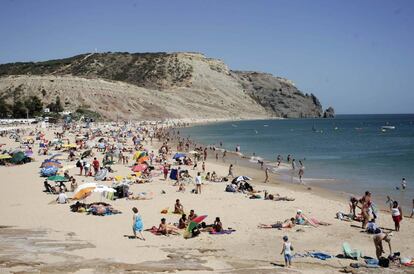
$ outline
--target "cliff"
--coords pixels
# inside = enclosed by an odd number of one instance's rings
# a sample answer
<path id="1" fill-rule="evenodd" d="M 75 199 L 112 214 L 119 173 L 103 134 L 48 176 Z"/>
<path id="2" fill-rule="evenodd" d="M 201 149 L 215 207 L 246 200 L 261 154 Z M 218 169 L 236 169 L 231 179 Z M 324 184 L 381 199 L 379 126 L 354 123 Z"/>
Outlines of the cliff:
<path id="1" fill-rule="evenodd" d="M 93 53 L 78 55 L 70 58 L 40 62 L 13 63 L 0 65 L 0 98 L 10 101 L 17 96 L 26 97 L 33 95 L 39 96 L 45 105 L 60 97 L 65 109 L 73 111 L 79 108 L 86 108 L 99 113 L 107 119 L 152 119 L 175 118 L 253 118 L 276 117 L 320 117 L 324 114 L 318 99 L 312 94 L 304 94 L 296 88 L 291 81 L 264 73 L 232 71 L 221 60 L 208 58 L 199 53 Z"/>

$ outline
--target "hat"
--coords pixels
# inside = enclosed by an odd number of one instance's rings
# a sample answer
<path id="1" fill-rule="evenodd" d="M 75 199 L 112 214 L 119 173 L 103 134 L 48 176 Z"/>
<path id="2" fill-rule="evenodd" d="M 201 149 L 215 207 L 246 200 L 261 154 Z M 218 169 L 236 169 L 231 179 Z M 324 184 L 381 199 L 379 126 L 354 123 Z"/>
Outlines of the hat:
<path id="1" fill-rule="evenodd" d="M 301 209 L 297 209 L 297 213 L 302 213 L 302 210 Z"/>

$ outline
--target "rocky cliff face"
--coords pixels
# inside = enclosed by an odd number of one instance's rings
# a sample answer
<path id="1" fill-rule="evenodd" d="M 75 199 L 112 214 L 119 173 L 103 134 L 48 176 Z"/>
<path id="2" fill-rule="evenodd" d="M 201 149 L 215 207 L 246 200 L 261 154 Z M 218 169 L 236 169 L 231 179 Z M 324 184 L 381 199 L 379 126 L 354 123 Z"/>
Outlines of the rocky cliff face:
<path id="1" fill-rule="evenodd" d="M 79 107 L 88 108 L 101 114 L 108 119 L 114 119 L 118 117 L 125 119 L 200 118 L 230 118 L 301 117 L 321 117 L 323 113 L 318 99 L 312 94 L 308 95 L 301 92 L 288 80 L 263 73 L 232 71 L 220 60 L 208 58 L 198 53 L 96 53 L 94 54 L 84 54 L 64 59 L 33 63 L 16 63 L 0 65 L 0 97 L 10 100 L 18 91 L 20 96 L 38 95 L 45 103 L 50 102 L 58 95 L 63 99 L 65 109 L 74 110 Z"/>
<path id="2" fill-rule="evenodd" d="M 236 71 L 232 74 L 237 80 L 241 82 L 243 88 L 246 93 L 267 110 L 270 115 L 287 118 L 297 118 L 320 117 L 322 116 L 322 107 L 318 99 L 312 94 L 304 94 L 295 87 L 292 81 L 279 77 L 275 77 L 270 74 L 254 72 L 244 72 Z"/>

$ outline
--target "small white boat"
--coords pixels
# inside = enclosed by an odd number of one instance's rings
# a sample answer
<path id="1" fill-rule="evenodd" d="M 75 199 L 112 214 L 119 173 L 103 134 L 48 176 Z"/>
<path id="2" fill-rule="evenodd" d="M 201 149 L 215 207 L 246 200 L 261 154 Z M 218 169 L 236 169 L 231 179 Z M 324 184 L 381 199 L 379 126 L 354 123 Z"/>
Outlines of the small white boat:
<path id="1" fill-rule="evenodd" d="M 394 130 L 395 128 L 395 126 L 382 126 L 381 129 L 384 130 Z"/>

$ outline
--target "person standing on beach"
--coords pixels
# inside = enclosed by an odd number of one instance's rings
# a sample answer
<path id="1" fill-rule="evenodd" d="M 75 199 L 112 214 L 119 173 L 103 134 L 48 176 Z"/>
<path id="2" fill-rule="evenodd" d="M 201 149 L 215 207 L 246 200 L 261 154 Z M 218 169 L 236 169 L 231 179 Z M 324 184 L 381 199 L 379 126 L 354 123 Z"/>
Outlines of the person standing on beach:
<path id="1" fill-rule="evenodd" d="M 295 159 L 292 159 L 292 161 L 291 165 L 293 170 L 295 170 L 296 166 L 296 164 Z"/>
<path id="2" fill-rule="evenodd" d="M 292 263 L 291 263 L 293 247 L 289 241 L 287 236 L 284 236 L 283 239 L 283 243 L 282 250 L 280 254 L 282 254 L 284 255 L 285 267 L 291 267 Z"/>
<path id="3" fill-rule="evenodd" d="M 216 157 L 216 162 L 217 162 L 219 157 L 218 152 L 216 152 L 215 159 Z"/>
<path id="4" fill-rule="evenodd" d="M 282 158 L 281 155 L 278 155 L 277 158 L 277 167 L 279 167 L 281 163 Z"/>
<path id="5" fill-rule="evenodd" d="M 410 217 L 411 218 L 413 218 L 414 214 L 414 198 L 412 202 L 413 203 L 412 207 L 412 211 Z"/>
<path id="6" fill-rule="evenodd" d="M 203 154 L 204 152 L 204 161 L 208 160 L 207 159 L 207 148 L 205 148 Z"/>
<path id="7" fill-rule="evenodd" d="M 99 170 L 100 164 L 96 157 L 95 157 L 92 163 L 93 169 L 94 169 L 94 173 L 95 175 L 97 174 Z"/>
<path id="8" fill-rule="evenodd" d="M 393 204 L 393 206 L 391 210 L 392 218 L 394 222 L 395 226 L 395 231 L 399 231 L 400 229 L 400 222 L 402 221 L 403 217 L 403 215 L 402 210 L 397 201 L 394 201 Z"/>
<path id="9" fill-rule="evenodd" d="M 224 162 L 225 161 L 226 153 L 227 153 L 225 149 L 223 152 L 222 158 Z"/>
<path id="10" fill-rule="evenodd" d="M 203 160 L 202 167 L 202 171 L 205 172 L 206 170 L 205 163 Z"/>
<path id="11" fill-rule="evenodd" d="M 133 226 L 132 224 L 133 234 L 135 239 L 138 238 L 145 241 L 145 239 L 142 233 L 143 229 L 143 224 L 141 216 L 138 212 L 138 209 L 135 207 L 133 207 L 132 210 L 134 214 L 133 217 Z M 137 237 L 137 233 L 138 231 L 141 237 L 142 238 Z"/>
<path id="12" fill-rule="evenodd" d="M 197 194 L 201 194 L 201 185 L 202 183 L 201 174 L 202 173 L 198 172 L 196 178 L 195 177 L 196 190 Z"/>
<path id="13" fill-rule="evenodd" d="M 289 154 L 287 157 L 287 163 L 290 163 L 291 159 L 291 155 Z"/>
<path id="14" fill-rule="evenodd" d="M 406 179 L 404 178 L 402 178 L 401 185 L 402 190 L 405 190 L 407 186 Z"/>
<path id="15" fill-rule="evenodd" d="M 265 172 L 265 179 L 264 183 L 268 183 L 269 179 L 269 169 L 270 168 L 266 167 Z"/>
<path id="16" fill-rule="evenodd" d="M 228 177 L 232 176 L 230 177 L 234 178 L 233 169 L 233 164 L 230 164 L 228 173 Z"/>

